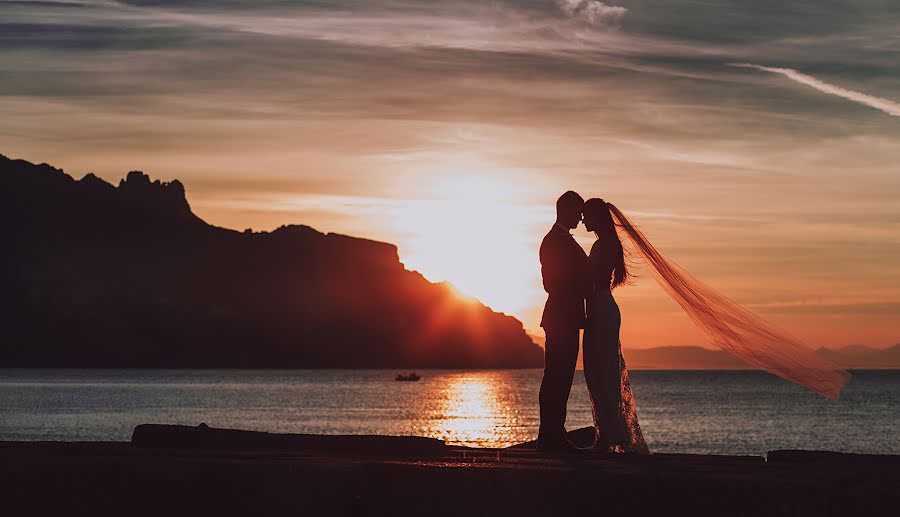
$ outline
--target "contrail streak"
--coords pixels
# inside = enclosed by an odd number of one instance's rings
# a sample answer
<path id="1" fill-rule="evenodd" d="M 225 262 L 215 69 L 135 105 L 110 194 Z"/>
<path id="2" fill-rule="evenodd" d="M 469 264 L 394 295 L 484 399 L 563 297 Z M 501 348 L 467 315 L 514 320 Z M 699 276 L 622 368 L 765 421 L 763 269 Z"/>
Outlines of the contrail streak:
<path id="1" fill-rule="evenodd" d="M 890 115 L 900 117 L 900 103 L 859 92 L 850 90 L 824 82 L 814 77 L 799 72 L 793 69 L 769 67 L 746 63 L 728 63 L 728 66 L 754 69 L 766 72 L 782 75 L 790 79 L 825 93 L 838 96 L 879 110 Z"/>

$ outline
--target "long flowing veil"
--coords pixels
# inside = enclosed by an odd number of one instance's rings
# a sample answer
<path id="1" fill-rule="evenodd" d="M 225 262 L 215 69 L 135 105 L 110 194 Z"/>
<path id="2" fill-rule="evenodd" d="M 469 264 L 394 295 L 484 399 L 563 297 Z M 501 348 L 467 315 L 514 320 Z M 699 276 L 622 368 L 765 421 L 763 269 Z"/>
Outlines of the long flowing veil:
<path id="1" fill-rule="evenodd" d="M 629 219 L 612 204 L 606 203 L 617 223 L 662 288 L 680 305 L 697 326 L 705 332 L 713 344 L 752 365 L 805 387 L 835 401 L 850 378 L 850 374 L 838 365 L 814 352 L 797 339 L 724 296 L 692 275 L 658 251 Z"/>

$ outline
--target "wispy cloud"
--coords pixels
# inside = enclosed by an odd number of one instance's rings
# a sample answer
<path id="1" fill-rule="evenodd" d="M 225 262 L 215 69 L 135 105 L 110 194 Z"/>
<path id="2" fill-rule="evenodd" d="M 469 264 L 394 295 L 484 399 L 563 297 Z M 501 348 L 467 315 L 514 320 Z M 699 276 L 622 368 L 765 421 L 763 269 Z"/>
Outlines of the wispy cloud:
<path id="1" fill-rule="evenodd" d="M 581 19 L 595 25 L 609 25 L 618 23 L 627 12 L 627 8 L 619 6 L 612 6 L 596 0 L 557 0 L 557 3 L 564 12 L 571 17 Z"/>
<path id="2" fill-rule="evenodd" d="M 890 100 L 851 90 L 842 87 L 827 83 L 809 75 L 801 73 L 793 69 L 785 68 L 770 67 L 746 63 L 729 63 L 730 67 L 747 68 L 782 75 L 794 81 L 808 86 L 821 92 L 841 97 L 879 110 L 893 116 L 900 116 L 900 104 Z"/>

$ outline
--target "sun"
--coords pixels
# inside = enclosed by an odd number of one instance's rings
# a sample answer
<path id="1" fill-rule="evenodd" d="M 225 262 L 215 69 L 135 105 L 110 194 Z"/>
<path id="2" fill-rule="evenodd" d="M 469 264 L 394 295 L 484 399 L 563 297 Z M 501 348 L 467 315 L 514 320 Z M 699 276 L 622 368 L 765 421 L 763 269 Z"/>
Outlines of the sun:
<path id="1" fill-rule="evenodd" d="M 430 184 L 427 199 L 410 202 L 397 212 L 396 226 L 402 234 L 401 255 L 406 266 L 420 272 L 432 281 L 449 281 L 460 293 L 477 298 L 495 310 L 518 316 L 522 315 L 538 302 L 541 294 L 537 250 L 540 235 L 534 235 L 535 222 L 541 219 L 541 211 L 518 198 L 516 184 L 492 176 L 489 171 L 477 170 L 469 173 L 444 176 Z"/>

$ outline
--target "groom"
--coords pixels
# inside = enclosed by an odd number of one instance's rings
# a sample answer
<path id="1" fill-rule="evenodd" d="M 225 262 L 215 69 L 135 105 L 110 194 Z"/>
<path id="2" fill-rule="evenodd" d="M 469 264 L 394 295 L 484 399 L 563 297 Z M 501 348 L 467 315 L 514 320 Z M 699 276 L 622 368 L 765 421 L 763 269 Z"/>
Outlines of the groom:
<path id="1" fill-rule="evenodd" d="M 588 257 L 569 232 L 582 220 L 583 197 L 572 191 L 567 191 L 556 201 L 557 217 L 556 222 L 544 238 L 540 248 L 540 259 L 544 289 L 549 294 L 544 309 L 541 324 L 545 331 L 545 368 L 539 396 L 540 408 L 540 427 L 537 444 L 538 450 L 557 452 L 578 450 L 566 437 L 565 423 L 567 402 L 572 385 L 579 347 L 580 329 L 584 328 L 585 318 L 585 301 L 590 275 Z"/>

